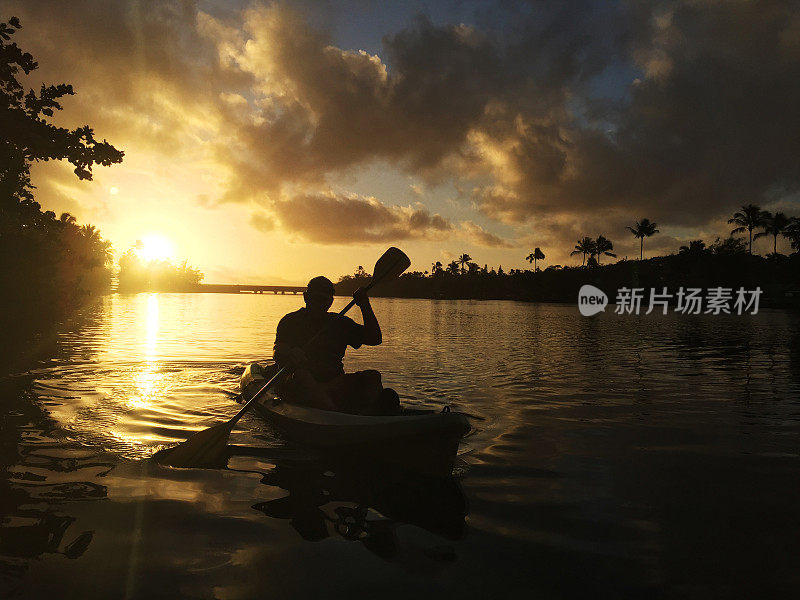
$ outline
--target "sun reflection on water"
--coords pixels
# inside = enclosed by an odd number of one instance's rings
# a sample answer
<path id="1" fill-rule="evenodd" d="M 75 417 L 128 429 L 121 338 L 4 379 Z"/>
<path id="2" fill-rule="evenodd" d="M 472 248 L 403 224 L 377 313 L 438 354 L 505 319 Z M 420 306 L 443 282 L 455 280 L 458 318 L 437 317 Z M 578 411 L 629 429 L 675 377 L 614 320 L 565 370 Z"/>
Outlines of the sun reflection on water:
<path id="1" fill-rule="evenodd" d="M 148 362 L 153 363 L 155 362 L 157 343 L 158 345 L 159 319 L 159 299 L 157 293 L 151 293 L 148 298 L 147 302 L 146 321 L 145 352 L 145 356 Z"/>
<path id="2" fill-rule="evenodd" d="M 134 391 L 127 403 L 133 408 L 150 408 L 155 391 L 160 388 L 159 383 L 163 382 L 164 376 L 159 370 L 159 363 L 156 357 L 159 338 L 159 298 L 157 293 L 151 293 L 147 300 L 144 346 L 144 360 L 141 364 L 141 370 L 134 375 Z"/>
<path id="3" fill-rule="evenodd" d="M 144 334 L 142 342 L 143 360 L 136 365 L 135 371 L 132 375 L 132 389 L 125 402 L 128 408 L 135 413 L 152 410 L 164 394 L 165 388 L 165 375 L 161 370 L 158 355 L 160 321 L 159 316 L 159 295 L 155 293 L 150 293 L 147 298 L 144 320 Z M 114 436 L 138 447 L 154 437 L 149 434 L 140 434 L 135 436 L 119 431 L 113 431 Z"/>

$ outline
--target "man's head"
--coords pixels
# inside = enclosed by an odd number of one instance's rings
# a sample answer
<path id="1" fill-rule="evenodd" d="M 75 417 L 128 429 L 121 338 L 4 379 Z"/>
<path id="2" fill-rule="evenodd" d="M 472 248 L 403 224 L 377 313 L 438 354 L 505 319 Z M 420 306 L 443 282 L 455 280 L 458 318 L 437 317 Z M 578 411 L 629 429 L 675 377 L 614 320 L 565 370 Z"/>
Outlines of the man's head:
<path id="1" fill-rule="evenodd" d="M 319 276 L 311 279 L 308 283 L 307 288 L 304 294 L 304 298 L 308 309 L 315 312 L 326 312 L 333 302 L 334 290 L 334 285 L 330 280 L 323 276 Z"/>

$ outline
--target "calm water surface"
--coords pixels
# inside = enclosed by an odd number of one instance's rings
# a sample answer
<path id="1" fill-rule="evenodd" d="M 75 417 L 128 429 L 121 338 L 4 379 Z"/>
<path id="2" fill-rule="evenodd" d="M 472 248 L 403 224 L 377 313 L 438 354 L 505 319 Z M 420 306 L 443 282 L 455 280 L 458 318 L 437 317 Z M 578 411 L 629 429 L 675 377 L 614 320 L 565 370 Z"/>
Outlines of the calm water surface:
<path id="1" fill-rule="evenodd" d="M 247 362 L 270 356 L 277 320 L 302 302 L 295 296 L 145 294 L 108 297 L 17 356 L 0 380 L 4 408 L 0 428 L 0 596 L 110 598 L 210 598 L 429 597 L 445 593 L 461 598 L 667 597 L 688 598 L 797 596 L 800 586 L 800 317 L 775 310 L 747 316 L 580 316 L 575 306 L 488 302 L 375 299 L 373 304 L 384 329 L 384 345 L 348 352 L 346 369 L 379 368 L 406 404 L 436 408 L 449 405 L 481 417 L 464 445 L 454 479 L 429 481 L 392 473 L 333 472 L 316 458 L 280 442 L 256 416 L 246 416 L 231 439 L 235 451 L 226 470 L 163 469 L 147 458 L 156 450 L 235 413 L 238 377 Z"/>

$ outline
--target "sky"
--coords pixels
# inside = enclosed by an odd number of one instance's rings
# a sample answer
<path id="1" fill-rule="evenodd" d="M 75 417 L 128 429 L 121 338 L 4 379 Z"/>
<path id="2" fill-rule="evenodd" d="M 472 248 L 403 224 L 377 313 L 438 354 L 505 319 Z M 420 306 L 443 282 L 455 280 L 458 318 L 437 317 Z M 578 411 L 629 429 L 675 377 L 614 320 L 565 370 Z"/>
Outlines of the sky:
<path id="1" fill-rule="evenodd" d="M 70 128 L 87 124 L 126 155 L 122 164 L 95 168 L 93 182 L 78 181 L 67 162 L 37 163 L 31 171 L 37 199 L 45 210 L 66 211 L 98 227 L 119 255 L 141 239 L 167 240 L 176 260 L 186 259 L 212 283 L 302 284 L 318 273 L 336 278 L 372 264 L 390 244 L 404 249 L 420 272 L 467 252 L 481 267 L 530 268 L 525 258 L 537 246 L 547 255 L 542 266 L 581 264 L 570 252 L 580 237 L 605 235 L 620 258 L 638 256 L 639 243 L 625 227 L 647 217 L 661 230 L 645 242 L 645 255 L 672 253 L 692 238 L 710 243 L 731 233 L 727 220 L 743 203 L 800 216 L 800 13 L 793 2 L 699 0 L 632 2 L 306 1 L 288 3 L 223 1 L 11 1 L 0 18 L 19 17 L 23 28 L 13 38 L 40 63 L 25 84 L 72 83 L 76 94 L 65 98 L 53 122 Z M 771 240 L 758 240 L 753 251 L 771 252 Z"/>

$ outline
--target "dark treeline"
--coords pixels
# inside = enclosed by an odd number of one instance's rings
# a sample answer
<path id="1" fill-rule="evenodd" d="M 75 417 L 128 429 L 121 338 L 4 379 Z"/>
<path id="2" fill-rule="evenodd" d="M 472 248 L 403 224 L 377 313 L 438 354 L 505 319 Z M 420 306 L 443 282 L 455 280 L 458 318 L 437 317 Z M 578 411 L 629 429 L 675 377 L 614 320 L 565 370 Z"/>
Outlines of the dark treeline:
<path id="1" fill-rule="evenodd" d="M 92 225 L 78 226 L 71 215 L 64 213 L 57 220 L 51 211 L 42 212 L 35 202 L 8 206 L 5 202 L 0 211 L 0 272 L 2 279 L 4 309 L 10 316 L 21 317 L 38 315 L 45 312 L 60 318 L 89 297 L 107 291 L 110 287 L 112 259 L 110 243 L 102 238 Z"/>
<path id="2" fill-rule="evenodd" d="M 91 180 L 93 165 L 110 165 L 122 161 L 123 153 L 106 142 L 96 140 L 91 127 L 85 126 L 72 130 L 58 127 L 49 122 L 55 111 L 62 109 L 58 99 L 74 93 L 70 84 L 41 85 L 40 91 L 26 90 L 17 78 L 21 74 L 28 75 L 39 67 L 35 60 L 11 41 L 13 35 L 21 26 L 18 19 L 12 18 L 6 23 L 0 23 L 0 282 L 3 291 L 0 308 L 4 321 L 11 324 L 58 319 L 79 305 L 88 297 L 108 289 L 111 272 L 110 245 L 92 225 L 79 226 L 71 215 L 64 213 L 58 219 L 52 211 L 43 212 L 34 198 L 30 174 L 31 163 L 50 160 L 66 160 L 72 164 L 78 179 Z"/>
<path id="3" fill-rule="evenodd" d="M 374 295 L 380 296 L 441 299 L 507 299 L 529 301 L 576 303 L 579 288 L 585 284 L 594 285 L 607 293 L 613 303 L 617 290 L 623 287 L 655 288 L 659 291 L 664 287 L 674 294 L 680 286 L 706 289 L 719 286 L 729 288 L 762 289 L 761 306 L 794 306 L 797 300 L 787 296 L 787 292 L 800 290 L 800 252 L 789 256 L 771 256 L 767 258 L 748 254 L 743 243 L 734 243 L 722 242 L 709 249 L 695 245 L 673 255 L 656 257 L 645 260 L 622 260 L 614 264 L 570 267 L 552 266 L 542 270 L 511 270 L 507 273 L 488 269 L 440 270 L 408 273 L 396 280 L 377 287 Z M 336 285 L 337 294 L 349 295 L 369 280 L 369 274 L 359 270 L 355 274 L 342 277 Z"/>
<path id="4" fill-rule="evenodd" d="M 496 270 L 478 266 L 468 254 L 463 254 L 445 266 L 440 262 L 432 263 L 430 271 L 408 273 L 376 290 L 378 296 L 453 299 L 506 299 L 549 302 L 576 302 L 581 285 L 591 284 L 606 292 L 612 303 L 620 288 L 641 288 L 674 294 L 682 287 L 706 290 L 713 287 L 751 290 L 762 289 L 761 305 L 777 307 L 789 306 L 796 307 L 800 304 L 800 219 L 763 210 L 758 205 L 748 204 L 737 211 L 728 222 L 735 226 L 728 238 L 715 240 L 708 248 L 702 240 L 693 240 L 672 255 L 643 259 L 644 240 L 658 233 L 657 224 L 645 218 L 626 228 L 640 241 L 640 260 L 624 259 L 612 264 L 600 264 L 607 257 L 617 257 L 611 240 L 602 235 L 596 238 L 585 236 L 579 240 L 570 254 L 581 257 L 581 267 L 552 265 L 541 271 L 536 264 L 547 257 L 538 247 L 525 258 L 534 266 L 533 270 L 512 269 L 506 274 L 501 267 Z M 336 285 L 337 294 L 349 295 L 369 281 L 369 276 L 360 265 L 354 274 L 343 276 Z M 765 257 L 753 255 L 752 241 L 761 237 L 772 240 L 772 252 Z M 786 238 L 794 252 L 788 256 L 778 253 L 778 237 Z M 747 240 L 739 238 L 734 234 L 747 234 Z"/>

